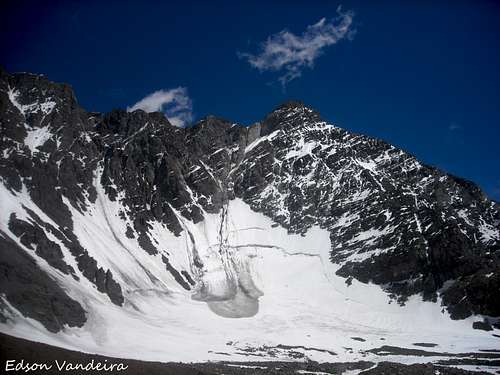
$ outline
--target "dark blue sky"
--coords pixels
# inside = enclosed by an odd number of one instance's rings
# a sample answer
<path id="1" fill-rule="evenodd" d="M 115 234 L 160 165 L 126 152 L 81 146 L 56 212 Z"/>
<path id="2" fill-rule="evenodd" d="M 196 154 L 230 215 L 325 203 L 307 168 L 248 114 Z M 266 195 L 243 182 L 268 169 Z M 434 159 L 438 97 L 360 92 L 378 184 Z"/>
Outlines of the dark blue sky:
<path id="1" fill-rule="evenodd" d="M 1 18 L 1 63 L 9 72 L 26 71 L 44 74 L 54 81 L 66 82 L 72 85 L 82 106 L 88 110 L 103 111 L 130 106 L 153 91 L 185 86 L 193 103 L 195 120 L 212 113 L 246 125 L 258 121 L 278 104 L 288 99 L 299 99 L 320 112 L 325 119 L 347 129 L 383 139 L 410 152 L 423 161 L 479 183 L 490 196 L 500 199 L 500 3 L 492 1 L 385 1 L 309 1 L 228 2 L 207 1 L 151 2 L 33 2 L 12 1 L 3 7 Z M 357 31 L 352 41 L 344 39 L 329 47 L 314 62 L 314 67 L 303 69 L 301 77 L 289 82 L 284 91 L 277 81 L 280 73 L 259 71 L 237 56 L 238 52 L 258 53 L 260 42 L 285 28 L 297 35 L 324 17 L 331 19 L 341 3 L 344 10 L 355 11 L 353 26 Z"/>

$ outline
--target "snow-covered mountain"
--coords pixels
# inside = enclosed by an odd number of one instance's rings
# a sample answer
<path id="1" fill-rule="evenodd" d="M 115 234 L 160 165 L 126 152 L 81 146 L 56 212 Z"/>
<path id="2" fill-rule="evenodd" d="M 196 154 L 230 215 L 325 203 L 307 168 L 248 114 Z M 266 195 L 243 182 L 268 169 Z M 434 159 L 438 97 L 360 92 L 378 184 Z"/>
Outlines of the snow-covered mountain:
<path id="1" fill-rule="evenodd" d="M 500 306 L 500 206 L 486 197 L 475 184 L 423 164 L 411 155 L 380 140 L 354 134 L 323 121 L 318 113 L 298 102 L 286 102 L 254 126 L 246 127 L 211 116 L 188 129 L 173 127 L 161 113 L 114 111 L 106 114 L 85 112 L 78 104 L 70 87 L 30 74 L 10 74 L 0 70 L 1 163 L 0 168 L 0 331 L 19 337 L 88 352 L 121 357 L 163 361 L 309 359 L 323 361 L 379 360 L 381 346 L 406 348 L 424 342 L 442 352 L 463 353 L 498 347 Z M 383 360 L 419 361 L 419 357 L 400 357 L 390 352 Z"/>

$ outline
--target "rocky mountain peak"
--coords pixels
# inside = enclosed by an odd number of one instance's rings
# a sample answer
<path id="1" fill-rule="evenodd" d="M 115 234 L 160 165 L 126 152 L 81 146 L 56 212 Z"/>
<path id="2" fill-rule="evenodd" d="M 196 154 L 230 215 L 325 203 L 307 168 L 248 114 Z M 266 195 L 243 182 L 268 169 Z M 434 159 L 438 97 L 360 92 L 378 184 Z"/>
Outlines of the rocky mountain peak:
<path id="1" fill-rule="evenodd" d="M 287 101 L 268 114 L 261 122 L 261 135 L 265 136 L 276 130 L 281 129 L 285 131 L 289 131 L 300 128 L 306 125 L 322 121 L 320 114 L 314 110 L 306 106 L 300 101 Z"/>
<path id="2" fill-rule="evenodd" d="M 67 84 L 62 84 L 53 82 L 43 75 L 28 73 L 21 73 L 9 74 L 5 71 L 2 71 L 0 80 L 1 90 L 7 93 L 13 104 L 17 106 L 20 111 L 23 115 L 28 115 L 40 112 L 46 113 L 55 105 L 60 102 L 65 104 L 63 107 L 75 109 L 78 105 L 75 94 L 71 86 Z"/>
<path id="3" fill-rule="evenodd" d="M 148 113 L 141 110 L 137 110 L 130 112 L 120 109 L 116 109 L 103 115 L 94 115 L 93 118 L 96 125 L 96 130 L 103 134 L 118 134 L 124 136 L 131 136 L 140 132 L 144 132 L 149 133 L 160 130 L 166 130 L 162 128 L 174 128 L 162 112 L 154 112 Z"/>
<path id="4" fill-rule="evenodd" d="M 276 107 L 276 110 L 284 110 L 291 109 L 304 108 L 306 107 L 303 101 L 297 100 L 295 100 L 291 99 L 293 100 L 288 100 L 284 102 Z"/>

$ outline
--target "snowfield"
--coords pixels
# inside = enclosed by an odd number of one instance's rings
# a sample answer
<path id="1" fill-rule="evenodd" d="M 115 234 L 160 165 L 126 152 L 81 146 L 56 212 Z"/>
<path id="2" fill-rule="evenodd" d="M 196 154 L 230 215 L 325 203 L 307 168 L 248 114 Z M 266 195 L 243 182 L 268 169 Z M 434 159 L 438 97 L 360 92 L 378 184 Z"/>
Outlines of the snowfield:
<path id="1" fill-rule="evenodd" d="M 99 264 L 110 269 L 124 289 L 125 305 L 121 307 L 114 305 L 87 280 L 74 265 L 79 281 L 54 269 L 24 246 L 14 234 L 10 237 L 35 258 L 40 266 L 63 286 L 70 296 L 79 302 L 87 312 L 87 323 L 81 328 L 68 328 L 56 334 L 49 332 L 37 321 L 22 316 L 3 297 L 3 301 L 12 311 L 11 320 L 0 325 L 1 332 L 18 337 L 80 351 L 117 357 L 166 362 L 175 361 L 189 362 L 227 360 L 240 361 L 295 360 L 309 359 L 322 362 L 368 361 L 429 362 L 429 357 L 407 356 L 380 356 L 365 351 L 385 345 L 418 349 L 413 343 L 435 343 L 433 351 L 455 353 L 476 352 L 481 349 L 498 348 L 498 339 L 487 332 L 471 329 L 472 322 L 478 319 L 451 320 L 438 303 L 423 302 L 420 296 L 413 296 L 403 307 L 392 301 L 379 286 L 352 281 L 351 285 L 335 274 L 338 266 L 329 261 L 331 245 L 328 231 L 313 226 L 304 236 L 289 233 L 264 215 L 253 211 L 240 199 L 231 200 L 220 214 L 204 213 L 205 220 L 196 224 L 179 215 L 184 230 L 178 238 L 160 223 L 152 223 L 151 238 L 163 254 L 148 255 L 138 244 L 136 239 L 125 236 L 128 219 L 120 219 L 120 211 L 124 209 L 119 200 L 111 201 L 100 186 L 96 175 L 97 200 L 84 213 L 67 204 L 73 214 L 74 232 L 82 245 Z M 45 222 L 52 222 L 31 200 L 26 192 L 14 194 L 1 185 L 1 229 L 9 234 L 8 220 L 12 211 L 20 218 L 30 220 L 24 207 L 31 209 Z M 165 268 L 161 256 L 166 255 L 176 270 L 188 270 L 197 280 L 194 291 L 185 290 Z M 68 264 L 73 265 L 72 256 L 59 240 Z M 306 357 L 295 359 L 288 354 L 293 349 Z M 203 264 L 201 270 L 194 265 L 195 259 Z"/>

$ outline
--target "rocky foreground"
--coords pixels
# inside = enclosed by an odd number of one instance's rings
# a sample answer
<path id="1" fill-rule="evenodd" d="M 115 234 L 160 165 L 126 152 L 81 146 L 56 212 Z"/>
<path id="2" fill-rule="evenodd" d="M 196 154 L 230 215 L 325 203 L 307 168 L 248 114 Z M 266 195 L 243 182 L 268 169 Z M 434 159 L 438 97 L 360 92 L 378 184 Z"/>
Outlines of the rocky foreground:
<path id="1" fill-rule="evenodd" d="M 56 374 L 67 373 L 67 374 L 88 373 L 82 370 L 60 370 L 55 363 L 56 359 L 60 365 L 72 366 L 92 364 L 94 370 L 87 371 L 90 373 L 108 373 L 113 372 L 122 374 L 147 375 L 211 375 L 234 374 L 238 375 L 257 374 L 352 374 L 377 375 L 388 374 L 413 375 L 435 375 L 488 374 L 487 372 L 471 371 L 450 367 L 445 367 L 429 363 L 423 364 L 406 365 L 390 362 L 381 362 L 377 364 L 366 361 L 351 363 L 286 362 L 250 362 L 246 363 L 236 362 L 180 363 L 172 363 L 150 362 L 107 357 L 68 350 L 44 344 L 29 341 L 2 334 L 0 334 L 0 359 L 3 370 L 8 361 L 16 360 L 12 366 L 22 364 L 23 368 L 19 373 L 24 372 L 35 364 L 45 364 L 53 366 L 48 370 L 36 370 L 30 373 Z M 99 362 L 109 368 L 113 365 L 121 364 L 127 369 L 119 370 L 115 367 L 112 371 L 99 371 L 95 370 Z M 488 363 L 500 366 L 500 353 L 496 361 Z M 495 372 L 500 374 L 500 368 Z M 468 365 L 474 369 L 475 365 Z"/>

